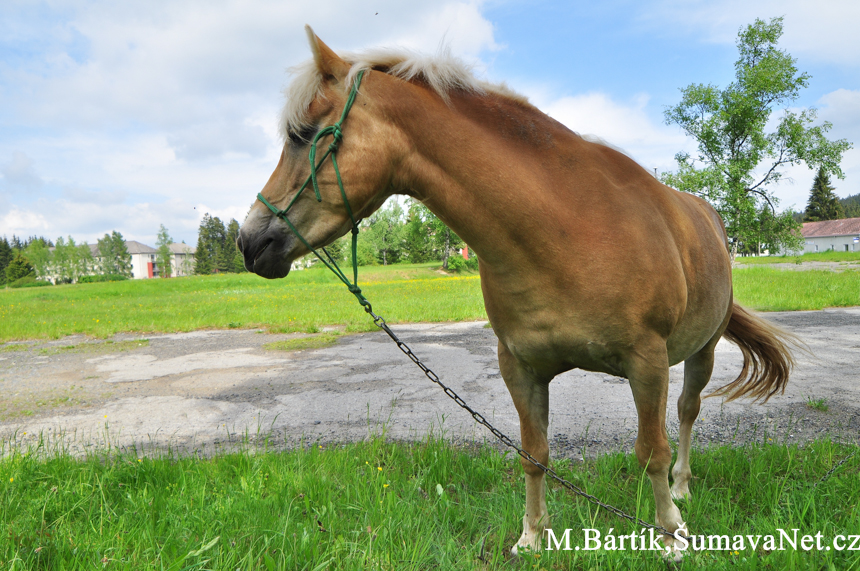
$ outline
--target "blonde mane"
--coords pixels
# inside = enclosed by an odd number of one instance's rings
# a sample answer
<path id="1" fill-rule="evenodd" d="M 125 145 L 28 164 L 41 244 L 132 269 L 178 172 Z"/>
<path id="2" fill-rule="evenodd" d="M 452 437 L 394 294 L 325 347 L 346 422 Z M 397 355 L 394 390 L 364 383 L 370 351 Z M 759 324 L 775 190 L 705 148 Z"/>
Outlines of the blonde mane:
<path id="1" fill-rule="evenodd" d="M 478 94 L 493 93 L 527 105 L 527 98 L 514 92 L 504 84 L 492 84 L 477 79 L 472 72 L 472 67 L 450 53 L 449 47 L 443 47 L 436 56 L 428 56 L 401 49 L 374 49 L 359 54 L 345 53 L 337 54 L 351 66 L 346 83 L 351 84 L 361 70 L 378 70 L 407 81 L 417 79 L 424 82 L 447 102 L 450 93 L 456 91 Z M 300 132 L 309 125 L 308 108 L 315 98 L 322 94 L 322 78 L 313 58 L 288 70 L 295 77 L 284 93 L 286 101 L 281 113 L 279 129 L 282 139 L 286 140 L 289 131 Z"/>

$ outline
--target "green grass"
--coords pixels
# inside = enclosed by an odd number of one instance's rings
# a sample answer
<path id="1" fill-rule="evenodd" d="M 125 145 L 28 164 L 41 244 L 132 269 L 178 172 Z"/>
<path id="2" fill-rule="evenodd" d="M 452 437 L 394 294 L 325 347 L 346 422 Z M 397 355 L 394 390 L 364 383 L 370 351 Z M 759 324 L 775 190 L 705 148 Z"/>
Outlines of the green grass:
<path id="1" fill-rule="evenodd" d="M 0 290 L 0 341 L 62 337 L 74 333 L 105 338 L 120 332 L 179 332 L 210 328 L 265 328 L 274 332 L 315 332 L 327 325 L 339 326 L 348 331 L 366 331 L 375 327 L 355 299 L 331 273 L 323 268 L 292 272 L 286 280 L 266 280 L 251 274 L 228 274 L 167 279 L 67 285 L 23 290 Z M 447 276 L 436 271 L 437 266 L 425 264 L 362 268 L 360 278 L 361 287 L 375 310 L 390 322 L 451 321 L 486 319 L 478 277 L 474 274 Z"/>
<path id="2" fill-rule="evenodd" d="M 318 349 L 328 347 L 335 345 L 340 334 L 333 332 L 327 332 L 307 337 L 303 337 L 264 344 L 263 348 L 268 350 L 291 351 L 296 351 L 310 349 Z"/>
<path id="3" fill-rule="evenodd" d="M 373 323 L 341 283 L 324 268 L 292 272 L 286 280 L 266 280 L 251 274 L 228 274 L 156 280 L 135 280 L 0 291 L 0 341 L 58 338 L 75 333 L 104 339 L 120 332 L 179 332 L 210 328 L 261 328 L 274 332 L 319 332 L 323 327 L 334 326 L 349 332 L 373 330 Z M 478 275 L 470 274 L 451 276 L 438 273 L 436 264 L 361 268 L 360 284 L 375 311 L 391 323 L 464 321 L 486 319 Z M 735 295 L 739 303 L 760 311 L 804 310 L 860 305 L 860 272 L 848 271 L 838 273 L 823 271 L 792 272 L 760 267 L 744 267 L 734 271 Z M 14 351 L 19 349 L 3 346 L 0 351 Z"/>
<path id="4" fill-rule="evenodd" d="M 735 261 L 739 264 L 749 264 L 753 265 L 758 264 L 793 263 L 814 262 L 853 262 L 860 263 L 860 252 L 841 252 L 829 251 L 814 253 L 809 253 L 798 256 L 794 255 L 768 256 L 756 257 L 752 256 L 748 257 L 737 257 Z"/>
<path id="5" fill-rule="evenodd" d="M 248 451 L 205 458 L 96 453 L 82 460 L 54 452 L 46 458 L 37 451 L 7 451 L 0 463 L 0 568 L 11 569 L 412 569 L 667 569 L 652 551 L 551 551 L 510 561 L 508 550 L 521 532 L 524 487 L 519 462 L 488 447 L 464 449 L 432 437 L 409 445 L 377 437 L 356 444 L 312 446 L 287 452 Z M 849 460 L 827 481 L 814 488 L 818 478 L 856 448 L 819 440 L 804 447 L 775 444 L 716 447 L 692 452 L 694 500 L 680 505 L 692 534 L 778 534 L 777 529 L 799 528 L 801 535 L 821 532 L 829 543 L 836 534 L 860 534 L 860 454 Z M 563 476 L 610 503 L 650 521 L 654 512 L 650 485 L 631 454 L 611 453 L 578 465 L 563 460 L 553 464 Z M 856 551 L 765 551 L 760 544 L 757 550 L 702 552 L 689 556 L 680 569 L 858 569 Z M 640 530 L 550 484 L 548 503 L 555 531 L 571 528 L 571 545 L 583 545 L 582 528 L 629 535 Z"/>
<path id="6" fill-rule="evenodd" d="M 781 311 L 814 310 L 830 307 L 860 306 L 860 271 L 831 272 L 826 270 L 792 271 L 761 267 L 735 268 L 733 275 L 735 301 L 747 307 L 761 311 Z"/>
<path id="7" fill-rule="evenodd" d="M 822 412 L 826 412 L 830 409 L 826 398 L 822 398 L 814 399 L 811 397 L 807 397 L 806 407 L 810 409 L 815 410 Z"/>

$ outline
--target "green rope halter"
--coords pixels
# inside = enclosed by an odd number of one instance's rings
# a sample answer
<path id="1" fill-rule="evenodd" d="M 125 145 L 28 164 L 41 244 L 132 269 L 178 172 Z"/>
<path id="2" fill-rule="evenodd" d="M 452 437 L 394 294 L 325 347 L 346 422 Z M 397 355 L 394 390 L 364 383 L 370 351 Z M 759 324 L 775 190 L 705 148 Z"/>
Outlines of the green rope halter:
<path id="1" fill-rule="evenodd" d="M 336 158 L 336 153 L 343 138 L 342 127 L 353 104 L 364 73 L 364 69 L 358 73 L 354 82 L 340 118 L 336 123 L 321 130 L 313 138 L 309 154 L 311 170 L 310 174 L 286 208 L 280 210 L 267 201 L 260 192 L 256 197 L 277 216 L 285 222 L 296 237 L 343 282 L 368 313 L 372 311 L 371 305 L 362 294 L 358 286 L 357 241 L 359 229 L 345 192 Z M 317 172 L 329 156 L 335 171 L 337 183 L 347 212 L 352 223 L 352 251 L 353 281 L 351 282 L 325 248 L 321 248 L 325 258 L 318 253 L 298 231 L 286 215 L 305 189 L 310 183 L 313 188 L 317 202 L 322 201 L 317 178 Z M 333 140 L 319 162 L 316 161 L 317 145 L 321 138 L 331 134 Z"/>

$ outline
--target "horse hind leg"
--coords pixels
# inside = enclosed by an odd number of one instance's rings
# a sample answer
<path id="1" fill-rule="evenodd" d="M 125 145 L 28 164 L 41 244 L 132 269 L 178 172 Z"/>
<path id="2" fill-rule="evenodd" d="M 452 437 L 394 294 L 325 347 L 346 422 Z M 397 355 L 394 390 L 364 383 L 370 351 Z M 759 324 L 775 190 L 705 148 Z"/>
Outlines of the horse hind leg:
<path id="1" fill-rule="evenodd" d="M 714 362 L 714 352 L 716 343 L 721 336 L 717 335 L 703 348 L 684 362 L 684 386 L 677 403 L 678 415 L 680 421 L 678 454 L 672 472 L 674 482 L 671 491 L 673 498 L 678 499 L 691 499 L 689 487 L 692 476 L 689 459 L 691 444 L 691 429 L 700 411 L 701 399 L 700 394 L 711 378 Z"/>
<path id="2" fill-rule="evenodd" d="M 500 342 L 499 347 L 499 359 L 500 371 L 510 393 L 519 415 L 522 445 L 524 450 L 528 452 L 540 463 L 547 467 L 549 458 L 547 435 L 549 405 L 548 400 L 548 388 L 549 380 L 540 379 L 530 368 L 520 363 Z M 526 494 L 525 511 L 522 534 L 511 551 L 514 556 L 521 550 L 540 551 L 543 532 L 549 525 L 549 517 L 546 505 L 546 485 L 544 472 L 525 459 L 520 458 L 525 474 Z"/>
<path id="3" fill-rule="evenodd" d="M 668 476 L 672 455 L 665 426 L 669 373 L 668 358 L 665 341 L 656 339 L 650 346 L 638 345 L 638 350 L 629 363 L 627 374 L 633 394 L 638 416 L 638 433 L 635 445 L 635 451 L 640 467 L 644 469 L 651 482 L 656 506 L 656 523 L 672 533 L 684 526 L 680 511 L 674 503 L 669 489 Z M 674 540 L 672 536 L 664 535 L 664 543 L 667 548 L 667 554 L 676 559 L 680 559 L 680 553 L 674 551 Z"/>

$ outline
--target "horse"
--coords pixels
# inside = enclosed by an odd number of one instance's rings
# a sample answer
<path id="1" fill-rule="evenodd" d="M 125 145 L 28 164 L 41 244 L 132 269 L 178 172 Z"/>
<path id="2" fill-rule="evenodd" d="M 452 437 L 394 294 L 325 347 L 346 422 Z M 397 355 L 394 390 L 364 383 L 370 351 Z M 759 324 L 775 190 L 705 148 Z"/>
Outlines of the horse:
<path id="1" fill-rule="evenodd" d="M 711 378 L 716 343 L 722 336 L 740 346 L 744 363 L 739 377 L 714 393 L 734 399 L 745 395 L 764 400 L 785 389 L 793 362 L 790 335 L 734 303 L 729 245 L 721 217 L 704 199 L 668 188 L 628 156 L 606 144 L 584 138 L 549 117 L 507 87 L 477 80 L 468 66 L 445 50 L 433 58 L 390 49 L 338 55 L 306 27 L 313 58 L 295 70 L 279 125 L 285 142 L 278 164 L 247 215 L 236 240 L 247 269 L 269 279 L 286 277 L 294 260 L 345 235 L 395 193 L 422 202 L 477 253 L 482 292 L 489 321 L 498 339 L 498 366 L 519 416 L 522 447 L 543 465 L 548 465 L 548 385 L 557 374 L 576 368 L 628 378 L 639 421 L 634 453 L 653 486 L 657 524 L 670 533 L 661 536 L 668 554 L 680 557 L 677 530 L 688 531 L 674 499 L 689 498 L 691 430 L 700 409 L 702 391 Z M 522 534 L 511 551 L 538 550 L 550 520 L 545 501 L 546 475 L 522 457 L 526 494 Z M 668 481 L 672 456 L 665 425 L 670 366 L 684 361 L 684 386 L 676 407 L 680 421 L 678 454 Z M 336 164 L 312 169 L 307 155 L 321 134 L 335 138 Z M 303 192 L 312 177 L 314 192 Z"/>

